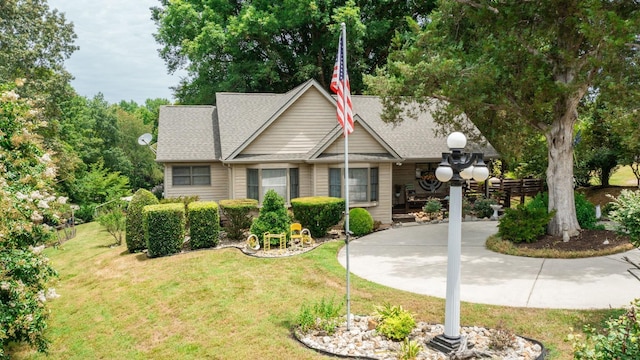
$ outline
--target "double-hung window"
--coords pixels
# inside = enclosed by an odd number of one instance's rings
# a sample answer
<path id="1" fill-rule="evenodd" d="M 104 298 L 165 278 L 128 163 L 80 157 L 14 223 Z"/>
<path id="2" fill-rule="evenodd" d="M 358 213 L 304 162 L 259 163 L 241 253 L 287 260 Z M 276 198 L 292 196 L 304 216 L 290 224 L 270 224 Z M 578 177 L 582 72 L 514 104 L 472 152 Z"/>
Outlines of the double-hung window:
<path id="1" fill-rule="evenodd" d="M 261 201 L 269 190 L 273 190 L 287 202 L 294 198 L 299 197 L 299 173 L 297 168 L 291 168 L 261 169 L 249 168 L 247 171 L 247 197 Z"/>
<path id="2" fill-rule="evenodd" d="M 379 183 L 378 168 L 349 168 L 349 202 L 367 202 L 378 201 Z M 340 168 L 329 168 L 329 196 L 336 197 L 342 197 L 343 187 L 342 180 L 344 176 L 344 170 Z"/>
<path id="3" fill-rule="evenodd" d="M 172 171 L 172 184 L 175 186 L 186 186 L 195 185 L 206 186 L 211 184 L 211 177 L 210 166 L 173 166 Z"/>

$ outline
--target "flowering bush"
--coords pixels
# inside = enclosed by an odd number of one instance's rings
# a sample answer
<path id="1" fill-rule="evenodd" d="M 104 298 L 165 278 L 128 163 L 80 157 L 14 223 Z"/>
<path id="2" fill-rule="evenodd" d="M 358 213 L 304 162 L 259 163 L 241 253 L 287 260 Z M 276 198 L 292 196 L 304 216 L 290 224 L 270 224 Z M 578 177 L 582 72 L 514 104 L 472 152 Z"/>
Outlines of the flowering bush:
<path id="1" fill-rule="evenodd" d="M 66 205 L 66 198 L 56 196 L 51 189 L 57 170 L 52 164 L 51 155 L 43 149 L 41 138 L 33 132 L 36 128 L 48 125 L 41 118 L 40 112 L 32 108 L 30 101 L 21 99 L 15 91 L 16 87 L 23 85 L 21 80 L 14 84 L 0 84 L 0 305 L 0 358 L 9 358 L 5 348 L 11 342 L 24 342 L 42 351 L 46 350 L 47 343 L 43 335 L 48 314 L 45 304 L 47 297 L 55 296 L 55 291 L 47 288 L 47 281 L 57 275 L 41 252 L 45 245 L 56 237 L 51 227 L 63 223 L 59 210 Z"/>
<path id="2" fill-rule="evenodd" d="M 613 221 L 618 224 L 618 231 L 622 233 L 627 233 L 630 237 L 631 241 L 636 247 L 640 247 L 640 191 L 632 191 L 624 189 L 617 198 L 612 197 L 613 201 L 611 207 L 612 209 L 609 213 L 609 218 Z"/>

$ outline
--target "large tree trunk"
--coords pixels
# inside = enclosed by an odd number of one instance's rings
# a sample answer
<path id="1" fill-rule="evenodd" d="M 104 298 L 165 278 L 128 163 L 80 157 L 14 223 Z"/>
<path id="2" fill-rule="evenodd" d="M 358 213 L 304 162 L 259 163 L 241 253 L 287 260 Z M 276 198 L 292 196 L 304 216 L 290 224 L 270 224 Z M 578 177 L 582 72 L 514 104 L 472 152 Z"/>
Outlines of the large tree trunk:
<path id="1" fill-rule="evenodd" d="M 556 210 L 556 213 L 549 224 L 548 229 L 548 234 L 558 236 L 562 236 L 565 230 L 569 236 L 577 235 L 580 228 L 576 216 L 574 194 L 573 165 L 573 127 L 577 115 L 574 107 L 573 111 L 567 111 L 563 117 L 557 120 L 551 125 L 546 134 L 548 149 L 548 154 L 547 183 L 549 191 L 549 212 Z"/>

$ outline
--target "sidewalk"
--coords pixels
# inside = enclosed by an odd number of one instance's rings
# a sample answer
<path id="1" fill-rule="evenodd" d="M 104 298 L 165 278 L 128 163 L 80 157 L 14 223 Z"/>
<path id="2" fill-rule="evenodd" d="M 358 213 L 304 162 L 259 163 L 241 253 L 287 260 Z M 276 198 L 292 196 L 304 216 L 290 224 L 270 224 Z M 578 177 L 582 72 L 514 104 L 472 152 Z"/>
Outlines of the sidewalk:
<path id="1" fill-rule="evenodd" d="M 519 257 L 500 254 L 485 249 L 484 244 L 488 237 L 497 232 L 497 221 L 462 222 L 461 286 L 461 301 L 519 307 L 581 309 L 619 307 L 629 305 L 632 300 L 640 297 L 640 281 L 627 270 L 635 267 L 622 259 L 625 255 L 636 263 L 640 263 L 640 250 L 636 249 L 629 252 L 594 258 L 574 259 L 543 259 Z M 446 294 L 447 242 L 448 223 L 423 225 L 411 224 L 374 233 L 352 241 L 349 246 L 349 265 L 351 273 L 376 283 L 411 292 L 445 298 Z M 339 262 L 346 267 L 346 246 L 338 254 Z M 640 271 L 633 270 L 640 278 Z"/>

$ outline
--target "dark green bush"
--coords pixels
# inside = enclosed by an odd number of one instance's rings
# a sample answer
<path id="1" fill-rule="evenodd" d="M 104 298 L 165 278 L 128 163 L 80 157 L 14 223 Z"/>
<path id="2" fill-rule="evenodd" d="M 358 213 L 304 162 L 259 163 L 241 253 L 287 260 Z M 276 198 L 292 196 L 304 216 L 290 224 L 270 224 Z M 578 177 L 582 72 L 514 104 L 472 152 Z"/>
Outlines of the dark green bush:
<path id="1" fill-rule="evenodd" d="M 301 223 L 303 227 L 309 229 L 313 237 L 324 237 L 329 229 L 340 222 L 345 210 L 345 200 L 341 198 L 317 196 L 318 197 L 302 197 L 291 200 L 291 206 L 295 219 Z"/>
<path id="2" fill-rule="evenodd" d="M 597 221 L 595 211 L 595 205 L 588 201 L 585 195 L 577 192 L 574 194 L 575 198 L 575 202 L 576 214 L 578 222 L 581 228 L 586 229 L 595 229 L 597 226 Z"/>
<path id="3" fill-rule="evenodd" d="M 81 220 L 81 222 L 90 222 L 94 220 L 94 215 L 97 204 L 82 204 L 84 205 L 80 205 L 79 209 L 74 212 L 74 217 Z"/>
<path id="4" fill-rule="evenodd" d="M 225 225 L 225 229 L 227 233 L 227 237 L 231 239 L 241 239 L 243 236 L 243 231 L 249 229 L 252 224 L 253 218 L 252 214 L 258 212 L 258 201 L 254 199 L 229 199 L 220 201 L 220 208 L 227 221 Z"/>
<path id="5" fill-rule="evenodd" d="M 146 249 L 145 233 L 143 223 L 143 216 L 142 214 L 144 206 L 158 204 L 158 200 L 153 193 L 144 189 L 139 189 L 133 196 L 127 208 L 126 227 L 126 232 L 125 239 L 128 251 L 132 253 Z"/>
<path id="6" fill-rule="evenodd" d="M 218 237 L 220 229 L 220 225 L 218 208 L 218 204 L 212 201 L 206 202 L 201 202 L 198 201 L 189 203 L 188 208 L 190 231 L 190 243 L 191 249 L 197 249 L 215 247 L 219 241 Z"/>
<path id="7" fill-rule="evenodd" d="M 256 235 L 261 241 L 261 246 L 264 245 L 262 240 L 264 232 L 275 233 L 284 233 L 289 235 L 291 221 L 284 203 L 284 199 L 273 190 L 269 190 L 265 195 L 258 217 L 254 219 L 250 229 L 251 233 Z"/>
<path id="8" fill-rule="evenodd" d="M 479 198 L 475 200 L 473 206 L 473 210 L 478 218 L 490 218 L 494 212 L 490 205 L 496 205 L 497 201 L 491 198 L 487 199 L 488 198 Z"/>
<path id="9" fill-rule="evenodd" d="M 362 236 L 371 233 L 373 230 L 373 226 L 374 222 L 372 217 L 370 213 L 365 209 L 361 208 L 352 208 L 349 213 L 349 230 L 356 236 Z"/>
<path id="10" fill-rule="evenodd" d="M 515 243 L 526 242 L 528 243 L 533 242 L 546 233 L 546 228 L 554 213 L 548 213 L 547 209 L 533 206 L 527 206 L 519 205 L 516 209 L 506 208 L 504 215 L 500 220 L 498 227 L 500 236 L 505 240 L 509 240 Z"/>
<path id="11" fill-rule="evenodd" d="M 183 203 L 173 203 L 169 204 L 148 205 L 143 208 L 143 213 L 145 236 L 147 242 L 148 256 L 153 257 L 163 256 L 178 253 L 181 251 L 185 233 L 185 209 Z"/>
<path id="12" fill-rule="evenodd" d="M 586 229 L 593 229 L 597 228 L 597 221 L 595 213 L 595 206 L 587 200 L 584 194 L 577 192 L 574 193 L 574 199 L 577 219 L 581 228 Z M 526 204 L 527 207 L 532 207 L 548 209 L 548 194 L 547 192 L 536 195 L 532 201 Z"/>
<path id="13" fill-rule="evenodd" d="M 437 213 L 441 211 L 442 209 L 442 204 L 438 199 L 434 199 L 432 198 L 427 201 L 423 207 L 423 211 L 427 213 Z"/>

